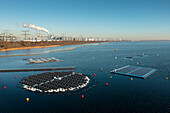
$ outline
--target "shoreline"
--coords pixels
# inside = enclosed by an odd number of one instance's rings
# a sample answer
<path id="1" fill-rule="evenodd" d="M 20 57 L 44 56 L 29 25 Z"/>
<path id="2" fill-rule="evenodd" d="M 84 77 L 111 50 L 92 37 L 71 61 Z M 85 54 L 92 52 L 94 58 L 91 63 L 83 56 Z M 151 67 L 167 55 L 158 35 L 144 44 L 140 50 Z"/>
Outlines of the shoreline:
<path id="1" fill-rule="evenodd" d="M 9 57 L 22 56 L 29 56 L 36 55 L 40 55 L 42 53 L 37 53 L 33 54 L 25 54 L 13 55 L 8 55 L 0 56 L 1 57 Z"/>
<path id="2" fill-rule="evenodd" d="M 43 53 L 34 53 L 30 54 L 26 54 L 12 55 L 6 55 L 0 56 L 1 57 L 9 57 L 22 56 L 27 56 L 38 55 L 45 54 Z M 67 51 L 76 49 L 81 47 L 92 46 L 90 45 L 81 45 L 83 46 L 79 46 L 67 49 L 60 50 L 50 51 L 49 53 L 59 52 L 63 51 Z M 97 45 L 101 45 L 103 44 L 99 44 Z M 96 44 L 95 46 L 97 46 Z"/>
<path id="3" fill-rule="evenodd" d="M 50 45 L 48 46 L 38 46 L 30 47 L 26 47 L 12 48 L 4 49 L 0 50 L 1 51 L 9 51 L 18 50 L 31 49 L 42 48 L 55 47 L 59 47 L 61 45 Z"/>
<path id="4" fill-rule="evenodd" d="M 101 43 L 101 40 L 100 42 L 98 41 L 61 41 L 51 42 L 43 41 L 45 42 L 41 41 L 43 42 L 21 42 L 23 41 L 17 42 L 1 42 L 0 40 L 0 52 L 9 51 L 17 50 L 32 49 L 40 48 L 55 47 L 63 46 L 72 45 L 77 45 L 84 44 L 97 43 Z"/>
<path id="5" fill-rule="evenodd" d="M 73 50 L 77 48 L 84 47 L 86 47 L 86 45 L 82 45 L 84 46 L 80 46 L 67 49 L 60 50 L 50 51 L 50 53 L 56 52 L 65 51 Z"/>

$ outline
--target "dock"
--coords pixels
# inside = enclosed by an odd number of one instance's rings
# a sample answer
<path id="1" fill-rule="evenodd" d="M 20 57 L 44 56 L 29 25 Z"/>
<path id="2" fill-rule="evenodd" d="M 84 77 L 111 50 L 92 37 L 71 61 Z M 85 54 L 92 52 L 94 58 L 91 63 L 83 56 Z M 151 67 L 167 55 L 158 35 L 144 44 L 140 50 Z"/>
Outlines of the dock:
<path id="1" fill-rule="evenodd" d="M 142 78 L 144 79 L 156 71 L 158 70 L 156 69 L 144 67 L 132 66 L 128 65 L 117 69 L 112 70 L 111 73 L 123 75 L 135 77 Z"/>
<path id="2" fill-rule="evenodd" d="M 0 70 L 0 72 L 19 72 L 32 71 L 43 71 L 56 70 L 73 70 L 77 68 L 74 67 L 60 67 L 56 68 L 47 68 L 33 69 L 21 69 L 7 70 Z"/>

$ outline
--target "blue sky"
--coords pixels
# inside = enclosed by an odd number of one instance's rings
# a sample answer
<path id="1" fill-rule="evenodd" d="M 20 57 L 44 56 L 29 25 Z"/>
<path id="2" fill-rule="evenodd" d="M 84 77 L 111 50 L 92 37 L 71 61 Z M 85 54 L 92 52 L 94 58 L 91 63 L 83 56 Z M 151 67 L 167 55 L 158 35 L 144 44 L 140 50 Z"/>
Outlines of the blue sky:
<path id="1" fill-rule="evenodd" d="M 14 32 L 15 35 L 21 34 L 22 22 L 25 22 L 29 24 L 34 24 L 38 26 L 41 26 L 49 30 L 52 34 L 56 35 L 60 35 L 64 33 L 68 36 L 81 36 L 104 37 L 122 37 L 125 39 L 166 39 L 170 40 L 170 0 L 0 0 L 0 32 L 6 29 L 10 30 L 10 32 Z M 16 26 L 16 23 L 18 23 L 19 27 Z"/>

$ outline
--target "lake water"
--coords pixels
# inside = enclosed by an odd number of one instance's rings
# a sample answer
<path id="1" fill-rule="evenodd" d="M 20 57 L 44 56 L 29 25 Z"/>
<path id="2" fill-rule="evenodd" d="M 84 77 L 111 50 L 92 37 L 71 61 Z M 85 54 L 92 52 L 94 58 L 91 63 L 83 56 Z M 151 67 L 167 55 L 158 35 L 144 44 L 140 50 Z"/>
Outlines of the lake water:
<path id="1" fill-rule="evenodd" d="M 170 41 L 161 41 L 159 42 L 118 42 L 106 43 L 103 45 L 81 47 L 74 50 L 49 53 L 49 51 L 71 48 L 76 47 L 81 45 L 66 46 L 47 48 L 34 49 L 30 50 L 20 50 L 4 52 L 0 52 L 0 55 L 24 54 L 31 53 L 44 53 L 40 55 L 30 56 L 4 57 L 0 57 L 0 69 L 9 69 L 32 68 L 60 67 L 71 66 L 75 66 L 76 68 L 75 72 L 91 75 L 96 74 L 95 78 L 99 83 L 98 85 L 92 88 L 87 91 L 77 95 L 37 95 L 34 93 L 26 91 L 16 87 L 19 81 L 24 77 L 34 74 L 43 73 L 41 72 L 14 72 L 0 73 L 0 113 L 22 113 L 26 112 L 35 113 L 64 113 L 69 112 L 73 113 L 80 112 L 125 112 L 170 112 L 170 81 L 169 83 L 170 75 Z M 120 75 L 109 74 L 111 73 L 109 72 L 115 68 L 117 64 L 117 68 L 127 65 L 130 65 L 148 67 L 159 69 L 157 71 L 145 79 L 135 78 L 131 81 L 131 77 Z M 21 59 L 34 58 L 40 58 L 43 57 L 55 57 L 59 59 L 64 60 L 64 62 L 55 62 L 40 64 L 26 64 L 26 62 Z M 134 56 L 144 54 L 149 56 L 141 58 L 127 59 L 126 56 Z M 30 102 L 26 102 L 27 97 L 30 98 Z M 82 94 L 84 95 L 84 99 L 80 99 Z M 5 85 L 7 88 L 5 91 L 3 88 Z M 108 86 L 105 86 L 105 83 L 108 83 Z M 15 76 L 19 77 L 16 80 Z M 113 50 L 117 48 L 116 52 Z M 167 76 L 169 79 L 165 80 Z M 101 72 L 101 66 L 103 69 Z"/>

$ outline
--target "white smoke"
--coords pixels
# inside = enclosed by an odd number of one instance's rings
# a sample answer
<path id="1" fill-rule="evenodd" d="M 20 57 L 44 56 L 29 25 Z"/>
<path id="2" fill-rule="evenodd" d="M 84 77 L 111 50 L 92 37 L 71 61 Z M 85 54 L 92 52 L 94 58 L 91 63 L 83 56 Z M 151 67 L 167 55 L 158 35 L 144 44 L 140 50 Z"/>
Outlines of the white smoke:
<path id="1" fill-rule="evenodd" d="M 46 29 L 42 27 L 36 26 L 34 24 L 30 24 L 29 27 L 27 24 L 23 23 L 23 27 L 26 28 L 30 28 L 38 30 L 43 31 L 49 34 L 51 33 Z"/>

